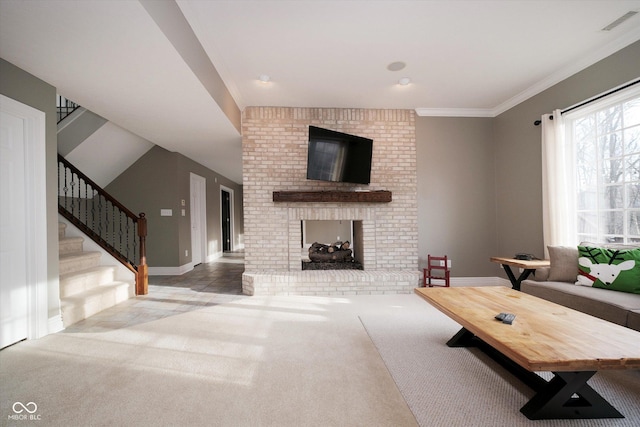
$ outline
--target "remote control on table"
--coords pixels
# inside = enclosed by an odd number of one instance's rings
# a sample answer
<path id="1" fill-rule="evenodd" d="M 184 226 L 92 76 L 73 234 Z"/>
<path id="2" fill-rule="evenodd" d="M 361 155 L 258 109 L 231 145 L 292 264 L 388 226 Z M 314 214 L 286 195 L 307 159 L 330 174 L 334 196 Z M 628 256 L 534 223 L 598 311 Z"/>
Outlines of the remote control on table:
<path id="1" fill-rule="evenodd" d="M 503 319 L 502 320 L 503 323 L 508 324 L 512 324 L 516 316 L 513 314 L 507 313 Z"/>

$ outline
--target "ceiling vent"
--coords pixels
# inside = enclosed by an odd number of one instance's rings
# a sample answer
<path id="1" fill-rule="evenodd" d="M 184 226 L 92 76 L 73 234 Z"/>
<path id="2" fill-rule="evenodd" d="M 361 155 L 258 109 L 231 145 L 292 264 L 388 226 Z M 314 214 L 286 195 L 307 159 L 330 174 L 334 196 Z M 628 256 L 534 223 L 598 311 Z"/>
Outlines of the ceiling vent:
<path id="1" fill-rule="evenodd" d="M 609 31 L 620 25 L 622 23 L 632 17 L 638 13 L 637 11 L 630 11 L 628 12 L 609 24 L 603 28 L 602 29 L 601 31 Z"/>

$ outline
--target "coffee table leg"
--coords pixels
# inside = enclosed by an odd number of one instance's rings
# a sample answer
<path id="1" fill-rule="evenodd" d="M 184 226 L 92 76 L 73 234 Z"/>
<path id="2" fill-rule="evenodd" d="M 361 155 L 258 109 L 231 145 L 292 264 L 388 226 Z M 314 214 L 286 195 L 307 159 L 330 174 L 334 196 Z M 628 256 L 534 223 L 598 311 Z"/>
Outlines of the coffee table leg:
<path id="1" fill-rule="evenodd" d="M 536 395 L 526 404 L 521 408 L 521 412 L 528 418 L 533 420 L 546 419 L 624 418 L 624 416 L 611 405 L 586 382 L 597 372 L 593 371 L 582 371 L 580 372 L 556 372 L 554 377 L 543 387 L 537 391 Z"/>
<path id="2" fill-rule="evenodd" d="M 521 282 L 527 279 L 530 274 L 535 270 L 533 269 L 524 269 L 524 270 L 517 279 L 514 274 L 509 265 L 503 263 L 503 267 L 512 285 L 512 289 L 520 291 Z"/>
<path id="3" fill-rule="evenodd" d="M 625 418 L 622 414 L 586 383 L 597 371 L 561 372 L 554 372 L 554 377 L 548 382 L 533 372 L 528 371 L 476 337 L 470 331 L 463 327 L 446 343 L 448 347 L 478 347 L 530 387 L 537 392 L 534 397 L 521 408 L 521 412 L 528 418 L 532 420 L 545 419 L 582 419 L 605 418 Z"/>
<path id="4" fill-rule="evenodd" d="M 463 327 L 447 342 L 447 346 L 452 347 L 474 347 L 476 344 L 476 340 L 474 339 L 475 335 L 467 330 L 467 329 Z"/>

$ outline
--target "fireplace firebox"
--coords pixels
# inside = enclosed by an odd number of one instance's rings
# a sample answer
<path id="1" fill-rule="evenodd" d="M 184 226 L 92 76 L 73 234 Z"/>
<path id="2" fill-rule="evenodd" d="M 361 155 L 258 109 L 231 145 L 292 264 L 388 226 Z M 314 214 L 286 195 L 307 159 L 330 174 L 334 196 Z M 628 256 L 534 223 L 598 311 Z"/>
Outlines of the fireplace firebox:
<path id="1" fill-rule="evenodd" d="M 349 269 L 364 270 L 361 253 L 363 240 L 362 235 L 362 221 L 352 220 L 301 220 L 301 226 L 302 270 L 342 270 Z"/>

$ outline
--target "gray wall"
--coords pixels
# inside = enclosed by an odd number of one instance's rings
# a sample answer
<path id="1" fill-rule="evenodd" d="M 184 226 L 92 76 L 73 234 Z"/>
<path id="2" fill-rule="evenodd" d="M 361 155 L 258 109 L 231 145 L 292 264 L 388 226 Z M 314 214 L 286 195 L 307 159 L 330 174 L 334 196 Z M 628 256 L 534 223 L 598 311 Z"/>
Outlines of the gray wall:
<path id="1" fill-rule="evenodd" d="M 640 77 L 640 42 L 636 42 L 505 112 L 494 119 L 496 190 L 497 248 L 496 255 L 511 255 L 517 252 L 528 252 L 543 257 L 542 221 L 541 128 L 532 124 L 545 113 L 549 113 L 554 109 L 564 109 L 636 78 Z"/>
<path id="2" fill-rule="evenodd" d="M 475 277 L 496 275 L 487 257 L 496 252 L 496 211 L 492 119 L 484 118 L 417 117 L 416 122 L 418 199 L 419 263 L 421 268 L 426 266 L 427 254 L 438 255 L 448 255 L 452 261 L 452 277 Z"/>
<path id="3" fill-rule="evenodd" d="M 58 153 L 65 157 L 100 128 L 108 122 L 107 120 L 81 106 L 61 123 L 61 127 L 58 132 Z M 93 181 L 96 178 L 92 177 Z"/>
<path id="4" fill-rule="evenodd" d="M 234 203 L 233 210 L 234 216 L 233 220 L 234 224 L 232 243 L 234 250 L 243 246 L 244 230 L 243 222 L 244 217 L 242 199 L 243 199 L 242 186 L 182 155 L 179 155 L 179 183 L 180 198 L 185 199 L 188 207 L 190 198 L 190 172 L 206 179 L 206 190 L 207 230 L 208 248 L 210 242 L 217 242 L 216 252 L 222 252 L 221 207 L 221 199 L 220 186 L 233 190 Z M 185 248 L 191 253 L 191 235 L 189 209 L 181 224 L 183 232 L 180 233 L 180 240 L 181 254 L 184 259 Z M 191 254 L 187 259 L 191 260 Z"/>
<path id="5" fill-rule="evenodd" d="M 44 112 L 46 116 L 46 189 L 47 223 L 46 227 L 47 241 L 42 243 L 47 245 L 47 265 L 49 319 L 60 315 L 59 288 L 58 283 L 59 271 L 58 258 L 57 169 L 57 139 L 56 88 L 0 58 L 0 93 L 15 100 Z"/>
<path id="6" fill-rule="evenodd" d="M 417 117 L 416 124 L 418 167 L 418 221 L 420 266 L 424 265 L 427 254 L 449 255 L 452 259 L 452 276 L 457 277 L 505 276 L 501 269 L 487 260 L 492 256 L 510 256 L 518 252 L 527 252 L 543 257 L 542 221 L 541 128 L 533 125 L 535 120 L 557 108 L 564 109 L 636 78 L 640 77 L 640 42 L 636 42 L 516 106 L 494 118 L 457 118 Z"/>
<path id="7" fill-rule="evenodd" d="M 178 267 L 191 262 L 190 194 L 190 172 L 206 178 L 207 233 L 209 242 L 218 242 L 216 252 L 222 251 L 221 244 L 220 209 L 220 184 L 234 190 L 234 247 L 241 245 L 243 234 L 242 187 L 237 184 L 178 153 L 172 153 L 156 145 L 106 187 L 107 191 L 136 213 L 144 212 L 148 220 L 147 259 L 149 267 Z M 173 216 L 160 216 L 160 209 L 173 209 Z M 181 202 L 184 198 L 186 205 L 186 215 L 181 217 Z M 185 250 L 190 254 L 185 257 Z"/>
<path id="8" fill-rule="evenodd" d="M 453 276 L 499 276 L 501 271 L 487 260 L 491 255 L 511 255 L 519 251 L 543 255 L 542 218 L 540 128 L 533 126 L 533 121 L 556 108 L 564 108 L 640 76 L 640 42 L 637 42 L 492 119 L 417 117 L 416 122 L 418 169 L 419 258 L 422 267 L 428 253 L 450 255 L 453 261 Z M 190 257 L 184 257 L 184 249 L 190 249 L 190 234 L 178 222 L 179 216 L 159 218 L 159 208 L 171 208 L 178 214 L 180 198 L 189 199 L 188 168 L 207 179 L 207 209 L 213 217 L 207 218 L 210 239 L 219 239 L 219 228 L 209 225 L 219 223 L 219 206 L 210 207 L 210 202 L 219 203 L 219 183 L 235 189 L 235 245 L 242 241 L 242 188 L 194 162 L 178 160 L 183 156 L 155 147 L 110 185 L 108 191 L 119 197 L 136 212 L 146 212 L 149 217 L 149 262 L 151 266 L 178 266 L 190 262 Z M 55 88 L 5 61 L 0 59 L 0 93 L 47 113 L 47 222 L 49 278 L 58 281 L 57 237 Z M 137 182 L 136 190 L 132 189 L 131 182 Z"/>
<path id="9" fill-rule="evenodd" d="M 177 266 L 181 265 L 178 253 L 178 218 L 179 208 L 177 170 L 177 154 L 155 146 L 109 184 L 105 189 L 108 192 L 136 214 L 145 212 L 148 222 L 147 251 L 147 262 L 149 266 Z M 160 216 L 160 209 L 173 209 L 174 216 Z"/>

